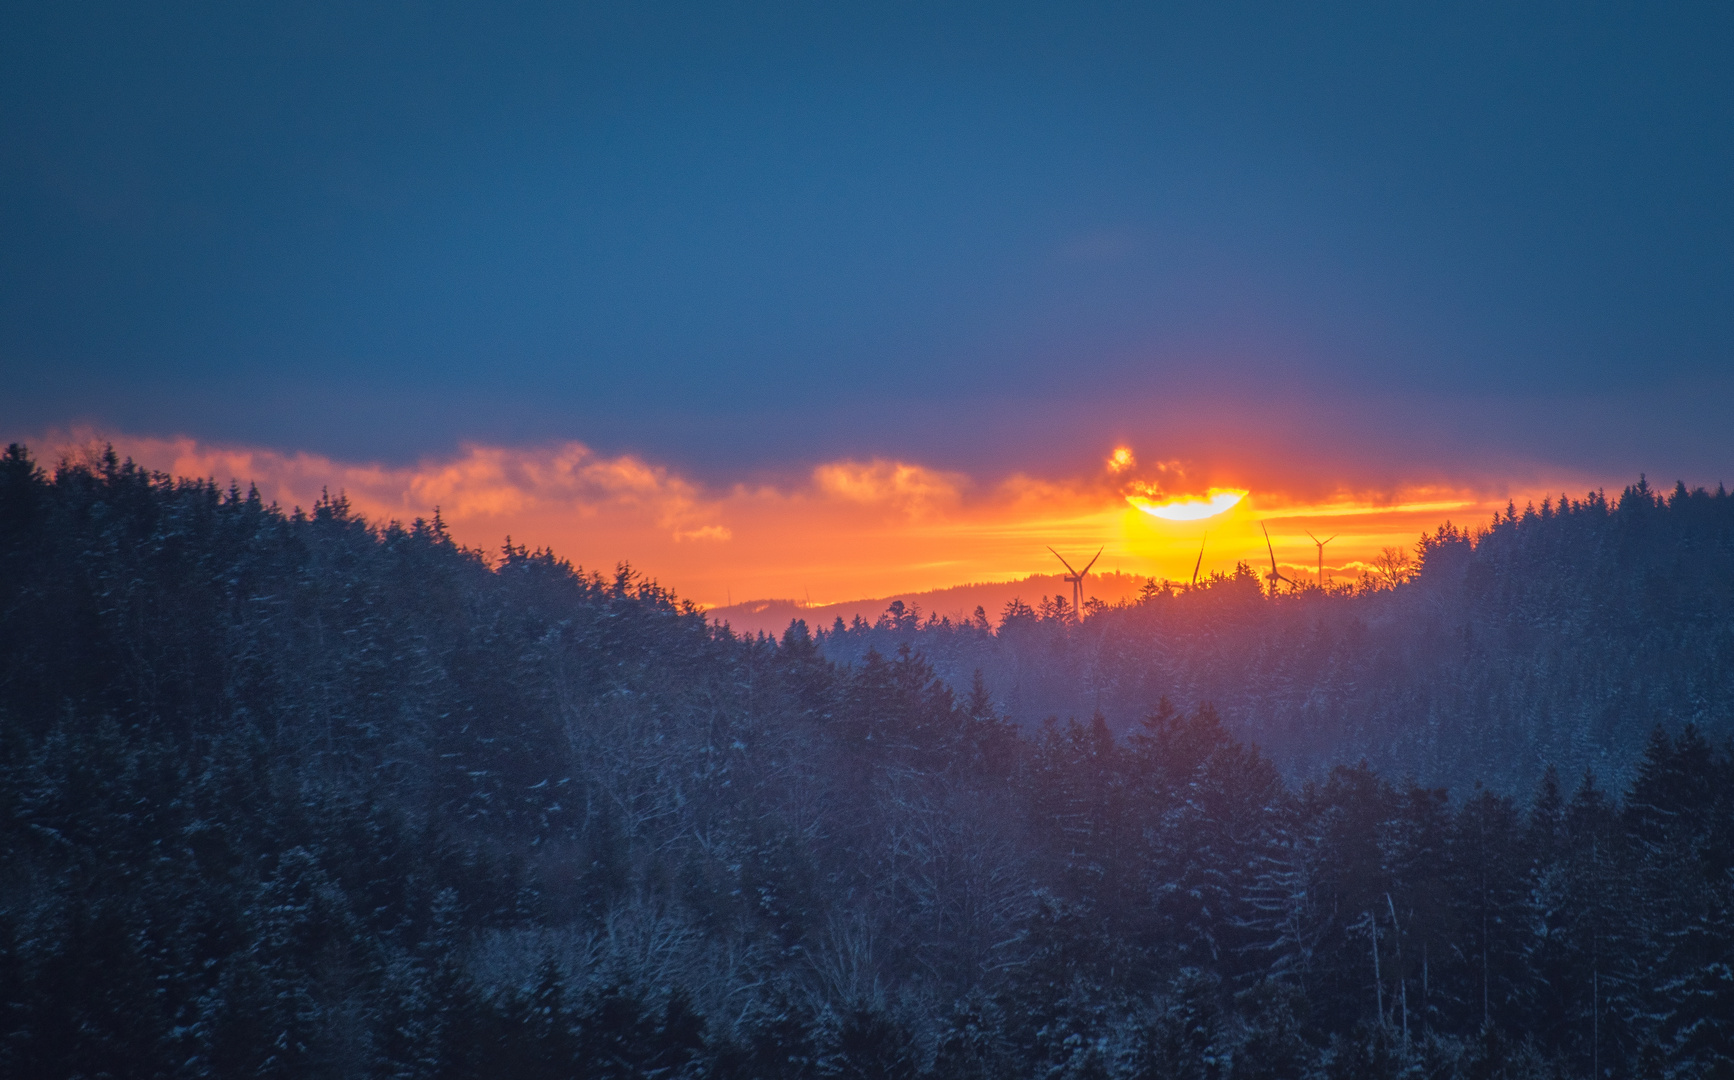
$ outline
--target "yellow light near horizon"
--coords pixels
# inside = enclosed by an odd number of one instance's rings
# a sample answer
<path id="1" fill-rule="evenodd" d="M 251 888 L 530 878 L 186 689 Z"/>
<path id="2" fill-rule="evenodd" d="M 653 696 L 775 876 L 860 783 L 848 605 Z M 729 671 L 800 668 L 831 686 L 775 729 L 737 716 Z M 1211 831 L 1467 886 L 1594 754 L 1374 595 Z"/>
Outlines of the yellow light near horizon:
<path id="1" fill-rule="evenodd" d="M 1127 496 L 1127 502 L 1141 511 L 1155 517 L 1172 521 L 1195 521 L 1215 516 L 1228 510 L 1237 504 L 1248 494 L 1247 490 L 1210 488 L 1204 498 L 1189 496 L 1171 498 L 1159 502 L 1139 496 Z"/>

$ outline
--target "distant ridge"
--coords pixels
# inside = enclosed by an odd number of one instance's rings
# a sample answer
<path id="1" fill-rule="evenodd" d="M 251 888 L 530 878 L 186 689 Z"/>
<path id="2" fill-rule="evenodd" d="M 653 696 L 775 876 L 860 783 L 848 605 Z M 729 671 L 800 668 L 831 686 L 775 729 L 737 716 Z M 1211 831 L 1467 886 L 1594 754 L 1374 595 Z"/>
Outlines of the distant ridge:
<path id="1" fill-rule="evenodd" d="M 736 633 L 768 633 L 779 636 L 794 619 L 804 619 L 812 630 L 830 626 L 837 617 L 850 624 L 857 616 L 870 623 L 878 618 L 894 600 L 918 607 L 924 620 L 931 613 L 957 622 L 972 618 L 977 605 L 983 608 L 990 622 L 997 625 L 1004 606 L 1015 598 L 1034 606 L 1050 595 L 1070 596 L 1070 586 L 1060 574 L 1038 574 L 1011 581 L 974 583 L 921 592 L 910 592 L 824 605 L 806 605 L 795 599 L 760 599 L 712 609 L 706 613 L 711 622 L 728 623 Z M 1112 604 L 1135 596 L 1147 578 L 1115 571 L 1093 573 L 1088 581 L 1087 596 Z"/>

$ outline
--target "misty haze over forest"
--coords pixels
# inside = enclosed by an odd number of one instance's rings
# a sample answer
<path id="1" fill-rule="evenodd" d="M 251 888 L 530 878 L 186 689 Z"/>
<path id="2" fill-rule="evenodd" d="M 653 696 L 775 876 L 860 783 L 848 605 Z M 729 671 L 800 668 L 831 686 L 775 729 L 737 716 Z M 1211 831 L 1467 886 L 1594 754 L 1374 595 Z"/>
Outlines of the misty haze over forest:
<path id="1" fill-rule="evenodd" d="M 1734 666 L 1734 500 L 1724 492 L 1628 490 L 1514 512 L 1475 532 L 1441 529 L 1422 541 L 1414 580 L 1337 591 L 1269 589 L 1248 570 L 1074 614 L 1055 601 L 961 624 L 894 611 L 875 623 L 739 637 L 626 568 L 601 576 L 516 546 L 492 556 L 455 545 L 438 521 L 370 524 L 336 498 L 288 514 L 239 489 L 151 474 L 110 456 L 45 473 L 16 445 L 0 461 L 0 1064 L 5 1076 L 1129 1078 L 1723 1076 L 1734 1066 L 1734 775 L 1727 681 Z"/>
<path id="2" fill-rule="evenodd" d="M 1012 601 L 992 619 L 923 615 L 900 604 L 876 619 L 814 627 L 826 657 L 848 664 L 910 646 L 961 694 L 979 669 L 1006 715 L 1030 729 L 1047 719 L 1104 715 L 1113 731 L 1127 731 L 1164 697 L 1186 709 L 1212 704 L 1236 736 L 1256 744 L 1293 778 L 1316 776 L 1333 764 L 1365 758 L 1385 772 L 1458 787 L 1480 781 L 1512 793 L 1528 791 L 1550 765 L 1577 776 L 1587 769 L 1623 782 L 1635 765 L 1651 726 L 1693 724 L 1722 738 L 1734 734 L 1734 568 L 1729 554 L 1730 502 L 1723 490 L 1656 492 L 1641 480 L 1611 500 L 1599 492 L 1507 510 L 1481 529 L 1444 525 L 1420 539 L 1411 567 L 1331 587 L 1275 585 L 1247 566 L 1188 585 L 1150 581 L 1132 601 L 1088 606 L 1080 623 L 1061 594 Z"/>

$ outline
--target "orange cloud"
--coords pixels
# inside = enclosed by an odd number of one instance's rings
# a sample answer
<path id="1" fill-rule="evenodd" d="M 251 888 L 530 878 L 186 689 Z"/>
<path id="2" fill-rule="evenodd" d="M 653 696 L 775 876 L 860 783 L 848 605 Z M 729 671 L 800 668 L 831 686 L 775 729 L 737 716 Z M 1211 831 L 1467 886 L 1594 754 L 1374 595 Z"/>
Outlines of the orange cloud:
<path id="1" fill-rule="evenodd" d="M 866 463 L 847 461 L 824 464 L 814 469 L 813 476 L 817 488 L 823 493 L 857 503 L 891 505 L 913 513 L 957 502 L 965 479 L 955 474 L 948 474 L 905 463 L 877 459 Z"/>
<path id="2" fill-rule="evenodd" d="M 677 541 L 689 540 L 700 541 L 726 541 L 732 539 L 732 530 L 724 526 L 710 525 L 693 529 L 676 531 L 672 537 Z"/>
<path id="3" fill-rule="evenodd" d="M 161 472 L 256 484 L 264 498 L 284 506 L 310 506 L 324 490 L 345 494 L 356 509 L 375 520 L 427 518 L 437 507 L 458 541 L 493 551 L 507 535 L 531 547 L 546 546 L 587 568 L 609 570 L 622 560 L 704 606 L 768 597 L 799 597 L 817 604 L 982 581 L 1009 580 L 1054 569 L 1046 546 L 1083 553 L 1107 546 L 1098 569 L 1180 580 L 1189 576 L 1202 544 L 1204 572 L 1232 569 L 1238 560 L 1267 565 L 1261 521 L 1287 574 L 1307 582 L 1318 572 L 1317 550 L 1305 531 L 1319 521 L 1339 537 L 1325 550 L 1326 574 L 1353 578 L 1385 545 L 1408 544 L 1450 517 L 1460 525 L 1481 523 L 1505 503 L 1508 493 L 1436 487 L 1337 493 L 1327 498 L 1301 498 L 1256 487 L 1210 518 L 1168 521 L 1140 511 L 1105 477 L 1055 478 L 1014 474 L 992 482 L 892 459 L 828 461 L 783 483 L 709 487 L 635 455 L 606 456 L 578 442 L 519 448 L 469 444 L 450 456 L 399 466 L 341 461 L 319 455 L 85 431 L 37 442 L 38 456 L 49 461 L 98 441 L 112 441 L 117 451 Z M 1223 488 L 1165 492 L 1163 500 L 1206 500 Z M 1179 476 L 1178 462 L 1161 468 Z M 1108 459 L 1104 474 L 1121 471 Z"/>

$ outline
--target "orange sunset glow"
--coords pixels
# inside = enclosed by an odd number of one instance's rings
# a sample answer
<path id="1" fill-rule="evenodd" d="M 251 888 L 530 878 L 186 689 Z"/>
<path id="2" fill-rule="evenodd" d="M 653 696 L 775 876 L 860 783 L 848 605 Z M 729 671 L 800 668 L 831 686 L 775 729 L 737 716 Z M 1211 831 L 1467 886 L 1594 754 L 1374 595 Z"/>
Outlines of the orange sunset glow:
<path id="1" fill-rule="evenodd" d="M 105 440 L 147 467 L 176 475 L 256 484 L 265 500 L 307 508 L 329 489 L 375 522 L 441 515 L 459 542 L 494 552 L 505 541 L 551 549 L 588 569 L 608 571 L 623 559 L 705 608 L 776 596 L 815 605 L 979 582 L 1008 581 L 1055 569 L 1047 545 L 1064 550 L 1106 547 L 1097 571 L 1186 581 L 1202 548 L 1201 574 L 1231 571 L 1239 561 L 1265 570 L 1264 523 L 1284 574 L 1306 584 L 1318 580 L 1318 555 L 1306 529 L 1326 524 L 1338 537 L 1325 551 L 1324 574 L 1334 580 L 1357 579 L 1383 547 L 1407 546 L 1448 519 L 1465 526 L 1483 523 L 1510 498 L 1539 501 L 1543 494 L 1438 487 L 1334 494 L 1324 499 L 1254 487 L 1201 486 L 1201 490 L 1127 496 L 1114 486 L 1133 463 L 1128 449 L 1095 477 L 1045 478 L 1021 474 L 985 479 L 902 461 L 831 461 L 780 482 L 711 487 L 633 455 L 605 456 L 576 441 L 531 448 L 469 445 L 453 456 L 399 466 L 341 461 L 319 455 L 210 444 L 189 438 L 157 439 L 79 433 L 43 441 L 46 458 L 84 454 Z"/>

